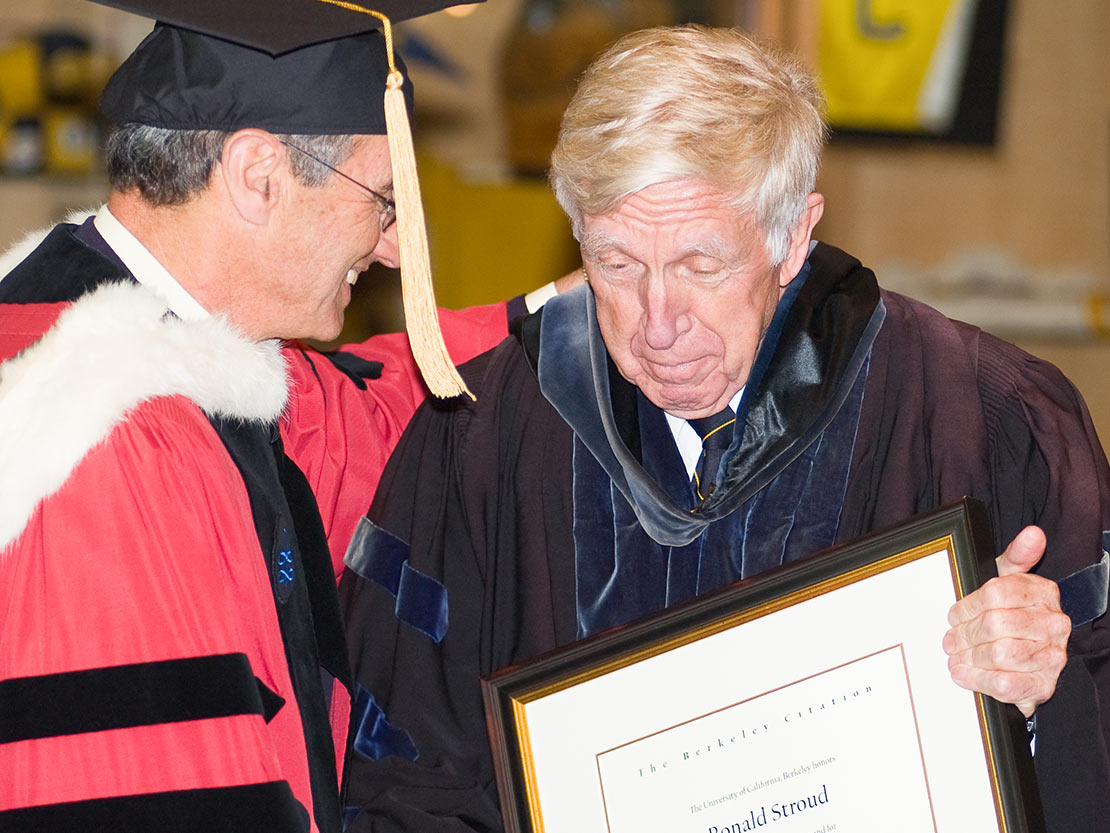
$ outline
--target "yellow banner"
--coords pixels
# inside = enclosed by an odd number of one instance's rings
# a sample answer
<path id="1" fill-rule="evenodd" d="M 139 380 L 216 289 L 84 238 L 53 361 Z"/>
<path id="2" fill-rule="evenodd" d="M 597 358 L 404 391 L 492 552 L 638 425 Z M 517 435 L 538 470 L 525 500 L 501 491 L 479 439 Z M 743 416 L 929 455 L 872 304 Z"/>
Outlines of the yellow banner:
<path id="1" fill-rule="evenodd" d="M 966 62 L 977 0 L 821 0 L 819 71 L 829 105 L 829 121 L 833 126 L 859 129 L 940 132 L 948 129 L 956 112 Z"/>

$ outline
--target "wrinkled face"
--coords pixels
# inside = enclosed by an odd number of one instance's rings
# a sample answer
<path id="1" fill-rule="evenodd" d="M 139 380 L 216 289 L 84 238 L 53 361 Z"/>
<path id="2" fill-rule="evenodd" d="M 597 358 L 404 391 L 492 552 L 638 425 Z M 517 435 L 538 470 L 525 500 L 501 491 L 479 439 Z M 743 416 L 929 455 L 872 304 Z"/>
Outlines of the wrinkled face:
<path id="1" fill-rule="evenodd" d="M 751 219 L 725 204 L 726 194 L 701 180 L 681 180 L 652 185 L 633 195 L 608 214 L 584 217 L 581 241 L 582 255 L 593 288 L 601 333 L 618 370 L 656 405 L 679 418 L 697 418 L 719 411 L 746 382 L 763 333 L 770 322 L 784 287 L 780 287 L 778 270 L 771 267 L 762 236 Z"/>
<path id="2" fill-rule="evenodd" d="M 290 191 L 289 222 L 285 227 L 280 247 L 285 262 L 278 267 L 286 278 L 271 282 L 272 302 L 282 304 L 289 313 L 281 337 L 331 340 L 339 335 L 351 294 L 350 276 L 355 277 L 377 261 L 394 268 L 399 265 L 395 224 L 382 234 L 381 227 L 382 204 L 359 186 L 333 173 L 322 186 L 315 187 L 294 183 Z M 388 197 L 392 197 L 392 178 L 387 136 L 364 136 L 359 138 L 356 151 L 336 169 Z"/>

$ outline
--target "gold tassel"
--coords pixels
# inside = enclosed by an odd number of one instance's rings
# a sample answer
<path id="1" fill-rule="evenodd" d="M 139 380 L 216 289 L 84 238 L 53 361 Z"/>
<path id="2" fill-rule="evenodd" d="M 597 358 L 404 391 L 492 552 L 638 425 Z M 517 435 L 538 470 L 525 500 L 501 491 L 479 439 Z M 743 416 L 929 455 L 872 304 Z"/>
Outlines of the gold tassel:
<path id="1" fill-rule="evenodd" d="M 439 324 L 432 279 L 425 221 L 410 127 L 402 89 L 404 78 L 394 65 L 391 26 L 388 18 L 378 12 L 341 0 L 318 0 L 324 3 L 374 16 L 383 23 L 390 72 L 384 98 L 387 133 L 391 158 L 401 270 L 402 296 L 411 351 L 429 389 L 436 397 L 449 398 L 464 394 L 475 399 L 456 369 L 447 351 Z"/>
<path id="2" fill-rule="evenodd" d="M 406 324 L 412 352 L 430 392 L 439 397 L 448 398 L 465 394 L 475 399 L 458 373 L 447 351 L 439 325 L 431 272 L 425 221 L 413 147 L 404 98 L 401 88 L 404 79 L 399 71 L 391 71 L 385 94 L 385 110 L 393 176 L 394 197 L 397 208 L 398 241 L 400 252 L 402 293 Z"/>

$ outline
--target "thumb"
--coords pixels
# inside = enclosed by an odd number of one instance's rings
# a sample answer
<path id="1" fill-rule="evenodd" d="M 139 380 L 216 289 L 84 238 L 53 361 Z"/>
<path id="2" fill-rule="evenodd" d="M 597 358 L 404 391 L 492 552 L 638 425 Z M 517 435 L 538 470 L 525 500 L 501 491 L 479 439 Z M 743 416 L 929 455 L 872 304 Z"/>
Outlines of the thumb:
<path id="1" fill-rule="evenodd" d="M 1028 526 L 1018 533 L 1006 549 L 996 560 L 997 571 L 999 576 L 1026 573 L 1039 562 L 1044 553 L 1046 546 L 1046 538 L 1044 533 L 1038 526 Z"/>

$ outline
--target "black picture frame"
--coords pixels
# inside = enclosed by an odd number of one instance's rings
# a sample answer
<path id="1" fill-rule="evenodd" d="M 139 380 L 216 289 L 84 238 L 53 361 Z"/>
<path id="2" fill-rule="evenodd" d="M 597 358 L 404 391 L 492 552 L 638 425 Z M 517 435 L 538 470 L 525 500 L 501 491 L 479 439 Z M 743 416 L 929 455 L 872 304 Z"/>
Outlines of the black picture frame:
<path id="1" fill-rule="evenodd" d="M 846 587 L 862 588 L 864 580 L 878 576 L 896 577 L 896 572 L 926 558 L 947 560 L 954 600 L 969 593 L 994 572 L 993 551 L 985 510 L 977 501 L 965 499 L 890 529 L 820 553 L 705 596 L 484 677 L 482 689 L 506 830 L 563 833 L 547 823 L 535 769 L 546 766 L 530 739 L 529 711 L 543 700 L 610 675 L 621 675 L 647 659 L 672 656 L 691 645 L 725 632 L 740 634 L 747 625 L 780 611 L 802 610 L 802 604 L 824 596 L 823 604 L 833 604 Z M 1016 708 L 955 687 L 943 666 L 947 685 L 974 704 L 982 751 L 982 766 L 991 795 L 979 797 L 992 803 L 998 830 L 1007 833 L 1038 833 L 1044 829 L 1024 720 Z M 602 784 L 605 819 L 596 829 L 613 831 Z M 775 648 L 785 654 L 806 648 L 789 642 Z M 598 702 L 598 709 L 622 709 L 621 702 Z M 935 810 L 932 829 L 946 833 L 952 826 L 939 826 Z M 568 722 L 578 721 L 581 712 L 565 715 Z M 900 829 L 896 821 L 886 829 Z M 896 634 L 885 641 L 897 643 Z M 672 695 L 682 697 L 680 686 Z M 708 829 L 695 824 L 687 829 Z"/>

